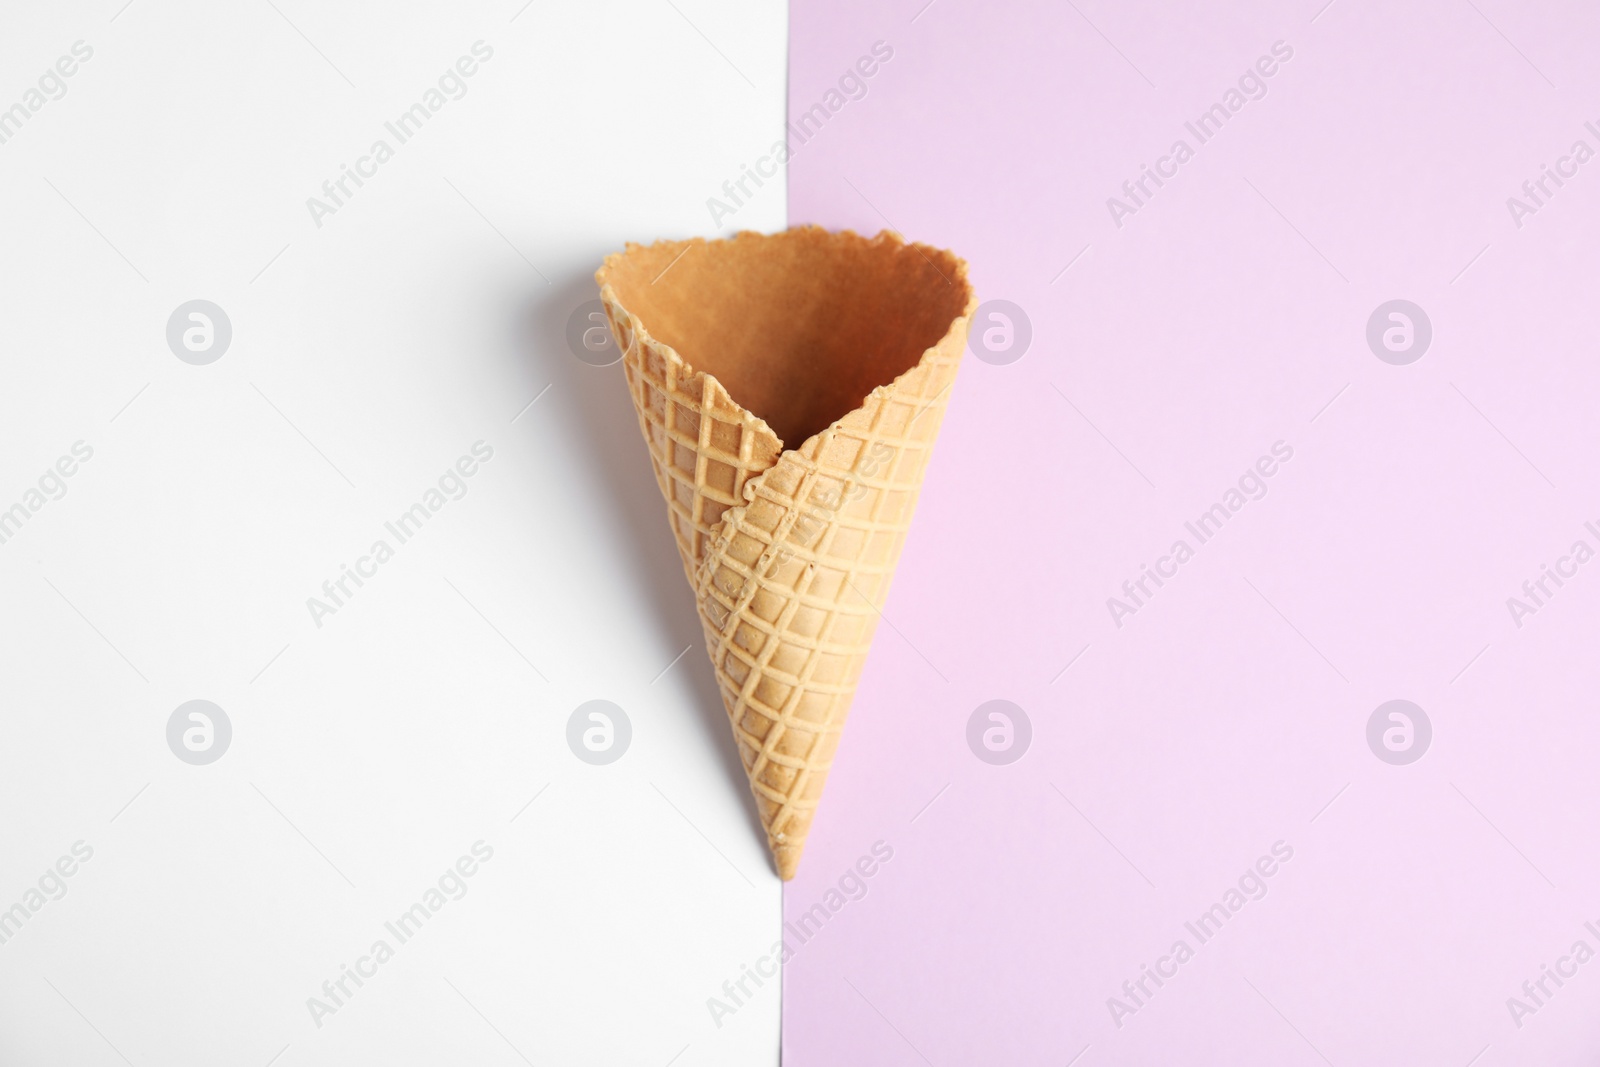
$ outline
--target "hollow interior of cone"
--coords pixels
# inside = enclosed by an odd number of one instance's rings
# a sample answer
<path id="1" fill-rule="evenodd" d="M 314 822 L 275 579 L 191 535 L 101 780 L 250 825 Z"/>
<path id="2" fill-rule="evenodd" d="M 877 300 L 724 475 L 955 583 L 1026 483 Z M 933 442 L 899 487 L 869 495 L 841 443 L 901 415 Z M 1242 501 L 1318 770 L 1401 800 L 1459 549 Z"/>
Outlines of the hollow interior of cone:
<path id="1" fill-rule="evenodd" d="M 630 250 L 609 278 L 620 300 L 654 338 L 672 347 L 696 370 L 713 375 L 740 406 L 765 420 L 786 447 L 795 448 L 862 404 L 868 393 L 916 365 L 925 350 L 937 343 L 964 309 L 969 291 L 950 253 L 801 229 L 762 238 L 695 244 L 674 243 Z"/>

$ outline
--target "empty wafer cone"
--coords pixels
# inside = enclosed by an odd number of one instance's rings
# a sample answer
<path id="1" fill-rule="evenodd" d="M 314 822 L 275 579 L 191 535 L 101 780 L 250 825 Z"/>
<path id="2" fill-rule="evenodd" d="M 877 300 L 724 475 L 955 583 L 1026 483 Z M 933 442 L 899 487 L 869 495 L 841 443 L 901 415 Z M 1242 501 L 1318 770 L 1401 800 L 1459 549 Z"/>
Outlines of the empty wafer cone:
<path id="1" fill-rule="evenodd" d="M 961 258 L 884 233 L 872 238 L 803 226 L 770 236 L 747 232 L 730 239 L 633 244 L 606 259 L 596 277 L 686 574 L 695 594 L 710 659 L 780 877 L 794 877 L 866 658 L 959 365 L 976 301 Z"/>

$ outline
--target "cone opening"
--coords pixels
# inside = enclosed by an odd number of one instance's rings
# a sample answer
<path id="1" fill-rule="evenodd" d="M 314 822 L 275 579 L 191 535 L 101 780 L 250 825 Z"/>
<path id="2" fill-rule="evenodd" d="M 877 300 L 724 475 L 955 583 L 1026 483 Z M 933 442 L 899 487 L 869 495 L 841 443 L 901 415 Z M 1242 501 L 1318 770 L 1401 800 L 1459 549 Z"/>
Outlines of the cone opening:
<path id="1" fill-rule="evenodd" d="M 671 242 L 632 247 L 607 261 L 603 279 L 655 340 L 671 347 L 696 370 L 714 376 L 738 405 L 764 420 L 786 447 L 795 448 L 862 404 L 868 394 L 916 365 L 926 350 L 939 342 L 965 310 L 971 293 L 963 262 L 949 252 L 907 243 L 885 232 L 870 240 L 850 232 L 830 233 L 815 226 L 768 235 L 742 233 L 730 240 Z"/>

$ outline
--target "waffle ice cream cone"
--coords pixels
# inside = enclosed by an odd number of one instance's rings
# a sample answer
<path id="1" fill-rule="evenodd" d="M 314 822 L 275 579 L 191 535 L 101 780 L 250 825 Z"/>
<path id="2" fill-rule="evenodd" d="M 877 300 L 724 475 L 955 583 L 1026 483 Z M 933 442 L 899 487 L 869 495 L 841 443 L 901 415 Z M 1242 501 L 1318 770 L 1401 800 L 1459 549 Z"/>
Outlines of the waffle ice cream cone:
<path id="1" fill-rule="evenodd" d="M 806 226 L 767 236 L 745 231 L 730 239 L 633 244 L 606 259 L 596 277 L 688 580 L 694 591 L 711 662 L 779 873 L 787 881 L 796 871 L 889 587 L 960 361 L 976 299 L 958 256 L 883 233 L 874 238 Z"/>

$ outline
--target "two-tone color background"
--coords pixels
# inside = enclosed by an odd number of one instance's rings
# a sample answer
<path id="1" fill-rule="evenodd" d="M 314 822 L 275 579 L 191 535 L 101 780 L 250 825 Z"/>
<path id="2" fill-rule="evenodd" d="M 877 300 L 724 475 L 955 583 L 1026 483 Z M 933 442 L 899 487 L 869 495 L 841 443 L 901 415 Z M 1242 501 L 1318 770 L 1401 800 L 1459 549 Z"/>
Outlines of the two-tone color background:
<path id="1" fill-rule="evenodd" d="M 934 1064 L 1575 1065 L 1600 1056 L 1600 472 L 1596 283 L 1600 278 L 1600 15 L 1580 4 L 1445 0 L 1284 4 L 873 2 L 392 5 L 118 1 L 7 8 L 0 23 L 0 1064 L 348 1064 Z M 964 254 L 985 304 L 800 877 L 782 888 L 769 867 L 615 356 L 588 319 L 598 258 L 625 242 L 803 223 L 897 232 Z"/>

